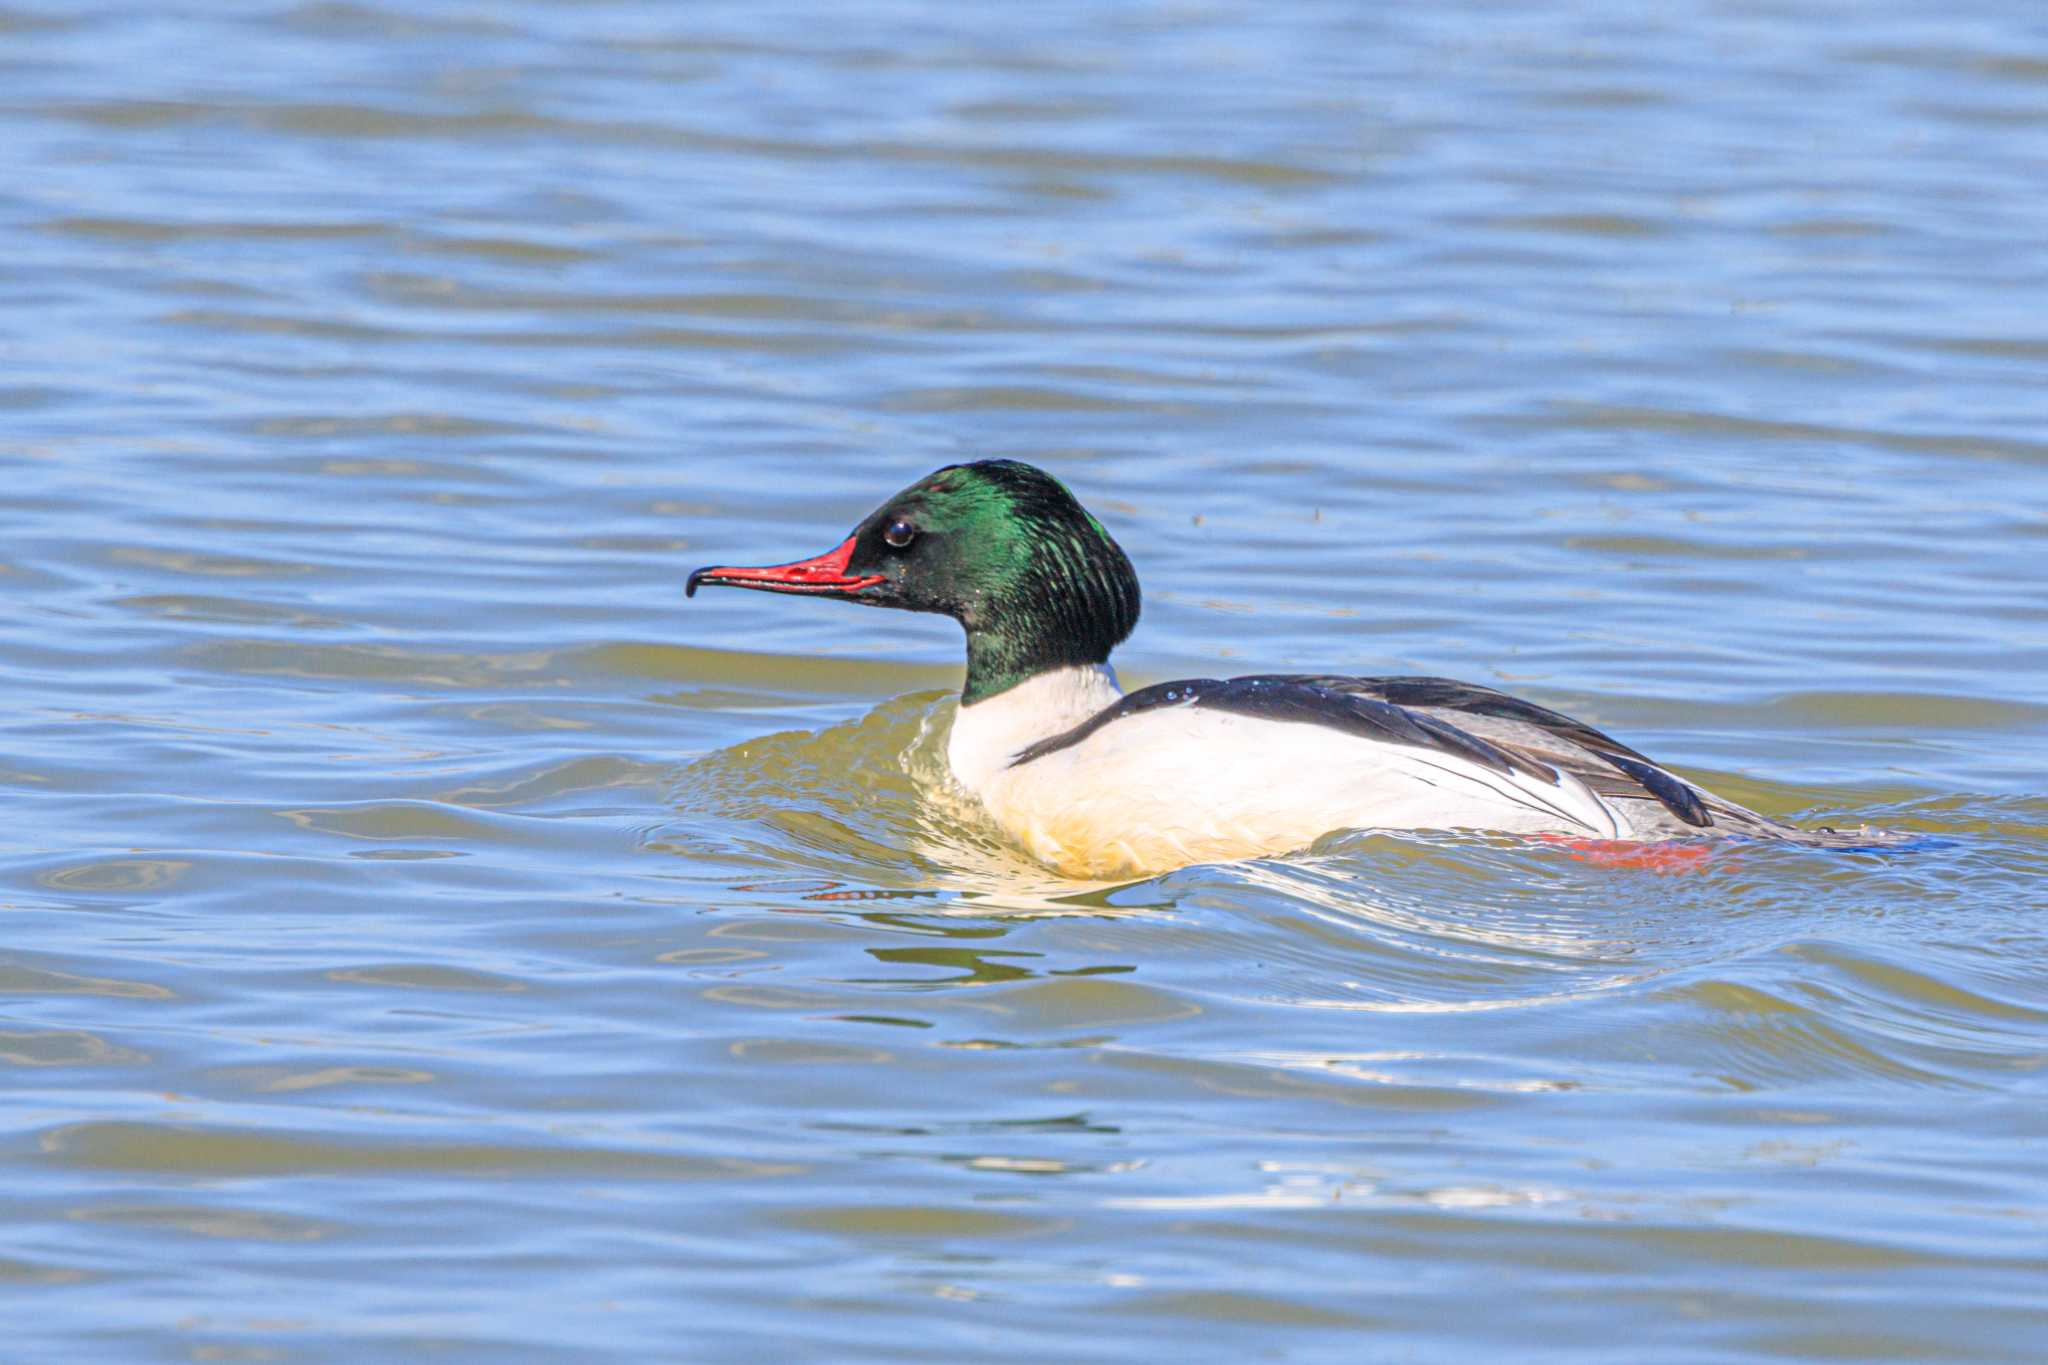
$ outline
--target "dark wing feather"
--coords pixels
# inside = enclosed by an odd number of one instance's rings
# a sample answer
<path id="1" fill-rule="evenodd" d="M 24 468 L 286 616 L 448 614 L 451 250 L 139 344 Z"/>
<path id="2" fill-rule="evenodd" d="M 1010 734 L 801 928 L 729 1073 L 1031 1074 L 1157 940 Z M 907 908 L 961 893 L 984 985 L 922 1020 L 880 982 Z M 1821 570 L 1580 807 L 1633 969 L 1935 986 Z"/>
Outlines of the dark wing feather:
<path id="1" fill-rule="evenodd" d="M 1603 797 L 1656 801 L 1677 820 L 1693 828 L 1713 828 L 1718 813 L 1738 818 L 1737 823 L 1774 824 L 1757 815 L 1715 800 L 1605 733 L 1563 714 L 1491 688 L 1446 678 L 1422 677 L 1375 678 L 1303 675 L 1274 675 L 1280 679 L 1374 699 L 1455 724 L 1505 752 L 1570 771 Z"/>
<path id="2" fill-rule="evenodd" d="M 1398 706 L 1448 711 L 1464 715 L 1480 715 L 1529 725 L 1593 752 L 1617 754 L 1648 764 L 1649 758 L 1598 730 L 1564 714 L 1482 685 L 1445 678 L 1414 676 L 1368 678 L 1339 676 L 1277 675 L 1294 677 L 1299 681 L 1384 700 Z"/>
<path id="3" fill-rule="evenodd" d="M 1603 753 L 1599 756 L 1631 778 L 1681 820 L 1695 827 L 1711 827 L 1715 822 L 1700 794 L 1688 784 L 1650 763 L 1615 753 Z"/>
<path id="4" fill-rule="evenodd" d="M 1243 714 L 1269 720 L 1321 725 L 1370 739 L 1448 753 L 1502 773 L 1521 772 L 1553 784 L 1559 779 L 1555 769 L 1528 754 L 1478 737 L 1446 719 L 1410 709 L 1356 689 L 1325 686 L 1325 680 L 1274 676 L 1229 679 L 1191 679 L 1160 684 L 1130 693 L 1077 727 L 1023 749 L 1012 761 L 1013 768 L 1082 742 L 1107 725 L 1130 716 L 1167 707 L 1194 706 Z"/>

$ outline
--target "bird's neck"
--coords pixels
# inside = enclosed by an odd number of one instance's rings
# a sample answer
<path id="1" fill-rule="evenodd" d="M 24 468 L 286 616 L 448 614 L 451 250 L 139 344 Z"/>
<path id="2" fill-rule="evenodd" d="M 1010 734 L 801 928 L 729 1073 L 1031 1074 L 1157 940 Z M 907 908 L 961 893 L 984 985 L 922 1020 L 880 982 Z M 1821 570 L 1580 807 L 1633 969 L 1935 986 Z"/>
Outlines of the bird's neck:
<path id="1" fill-rule="evenodd" d="M 975 706 L 1061 669 L 1103 667 L 1116 641 L 1099 630 L 1086 628 L 1080 621 L 1039 621 L 1034 613 L 1010 609 L 1001 613 L 997 625 L 967 625 L 967 670 L 961 698 L 964 706 Z"/>
<path id="2" fill-rule="evenodd" d="M 1069 730 L 1116 701 L 1122 694 L 1114 672 L 1106 663 L 1060 665 L 1036 672 L 995 693 L 974 698 L 964 692 L 947 750 L 954 775 L 963 786 L 978 793 L 1022 750 L 1034 743 Z"/>

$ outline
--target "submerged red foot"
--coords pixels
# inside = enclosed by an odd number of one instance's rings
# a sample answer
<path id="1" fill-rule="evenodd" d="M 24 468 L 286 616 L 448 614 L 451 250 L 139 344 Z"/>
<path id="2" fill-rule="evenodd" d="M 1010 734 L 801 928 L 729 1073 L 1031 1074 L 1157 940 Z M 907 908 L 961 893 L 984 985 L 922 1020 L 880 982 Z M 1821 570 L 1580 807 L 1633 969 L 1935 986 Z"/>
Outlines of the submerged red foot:
<path id="1" fill-rule="evenodd" d="M 1661 873 L 1677 873 L 1700 869 L 1714 850 L 1701 844 L 1676 842 L 1652 843 L 1618 840 L 1584 839 L 1561 835 L 1538 835 L 1542 841 L 1560 846 L 1573 858 L 1606 866 L 1643 869 Z"/>

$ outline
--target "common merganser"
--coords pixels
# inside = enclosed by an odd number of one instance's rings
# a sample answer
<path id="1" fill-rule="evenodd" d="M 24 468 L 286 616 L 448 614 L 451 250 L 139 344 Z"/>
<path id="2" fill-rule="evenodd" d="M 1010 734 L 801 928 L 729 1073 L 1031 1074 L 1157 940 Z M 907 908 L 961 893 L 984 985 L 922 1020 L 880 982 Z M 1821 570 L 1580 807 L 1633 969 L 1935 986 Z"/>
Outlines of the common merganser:
<path id="1" fill-rule="evenodd" d="M 994 460 L 944 467 L 886 501 L 827 554 L 770 567 L 705 567 L 689 575 L 686 592 L 717 585 L 950 615 L 966 630 L 967 673 L 947 748 L 952 775 L 1031 856 L 1071 877 L 1150 875 L 1192 864 L 1292 852 L 1337 829 L 1476 830 L 1602 841 L 1659 841 L 1733 835 L 1841 846 L 1869 844 L 1881 833 L 1798 829 L 1713 795 L 1586 724 L 1491 688 L 1442 678 L 1272 675 L 1165 682 L 1124 695 L 1107 660 L 1140 617 L 1139 581 L 1125 551 L 1057 479 L 1022 461 Z"/>

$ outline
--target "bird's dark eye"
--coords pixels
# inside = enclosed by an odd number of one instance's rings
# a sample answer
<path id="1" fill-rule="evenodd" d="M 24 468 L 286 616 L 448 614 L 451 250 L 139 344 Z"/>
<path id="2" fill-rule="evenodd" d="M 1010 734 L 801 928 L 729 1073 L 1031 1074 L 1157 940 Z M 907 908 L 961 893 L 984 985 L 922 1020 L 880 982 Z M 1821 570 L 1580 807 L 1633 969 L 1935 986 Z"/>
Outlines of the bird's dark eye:
<path id="1" fill-rule="evenodd" d="M 918 527 L 908 520 L 899 518 L 890 522 L 884 530 L 883 537 L 887 544 L 894 548 L 901 549 L 908 547 L 918 534 Z"/>

